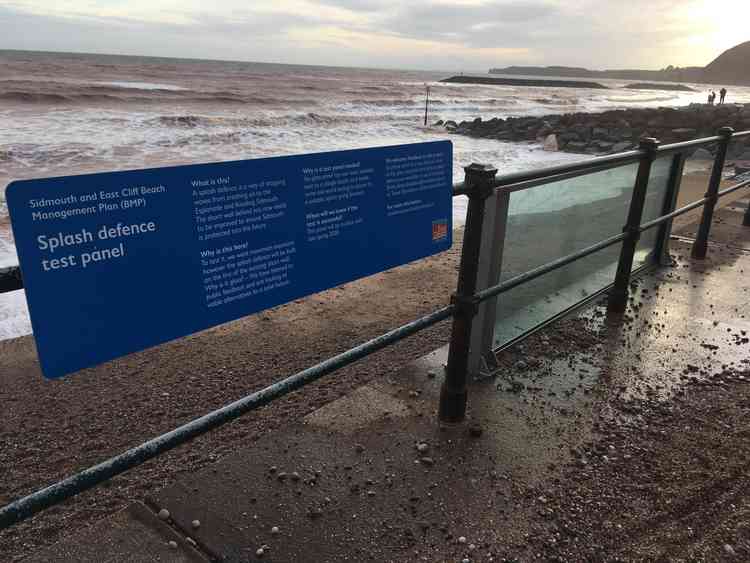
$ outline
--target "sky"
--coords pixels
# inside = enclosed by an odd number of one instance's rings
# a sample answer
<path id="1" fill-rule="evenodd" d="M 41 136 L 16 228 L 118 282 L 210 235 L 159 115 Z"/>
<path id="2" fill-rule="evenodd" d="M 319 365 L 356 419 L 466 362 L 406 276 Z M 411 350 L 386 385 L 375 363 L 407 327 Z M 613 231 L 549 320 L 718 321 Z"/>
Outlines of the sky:
<path id="1" fill-rule="evenodd" d="M 750 39 L 750 0 L 701 1 L 697 0 L 211 0 L 2 0 L 0 7 L 0 49 L 44 50 L 367 67 L 474 71 L 509 65 L 568 65 L 598 69 L 631 68 L 659 69 L 668 66 L 704 66 L 726 49 Z"/>

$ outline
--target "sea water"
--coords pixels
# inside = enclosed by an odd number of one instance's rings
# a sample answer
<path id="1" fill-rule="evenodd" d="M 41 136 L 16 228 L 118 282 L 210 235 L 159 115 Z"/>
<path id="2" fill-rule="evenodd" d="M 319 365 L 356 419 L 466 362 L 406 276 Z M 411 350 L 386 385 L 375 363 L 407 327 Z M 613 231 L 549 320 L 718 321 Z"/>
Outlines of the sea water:
<path id="1" fill-rule="evenodd" d="M 539 145 L 506 143 L 449 134 L 441 127 L 429 125 L 436 121 L 532 115 L 666 105 L 677 106 L 703 101 L 704 93 L 624 90 L 625 81 L 603 81 L 612 89 L 602 90 L 445 84 L 438 81 L 456 72 L 401 71 L 137 57 L 0 51 L 0 267 L 17 264 L 4 198 L 4 186 L 13 180 L 85 173 L 221 161 L 449 139 L 454 143 L 454 181 L 462 180 L 463 167 L 473 162 L 492 163 L 503 173 L 577 160 L 582 156 L 544 152 Z M 0 295 L 0 339 L 31 332 L 23 291 Z M 465 216 L 466 198 L 454 198 L 454 221 L 459 225 Z M 732 88 L 729 101 L 750 101 L 750 89 Z M 425 88 L 430 87 L 428 126 L 424 126 Z M 538 202 L 540 206 L 561 204 L 547 200 Z"/>

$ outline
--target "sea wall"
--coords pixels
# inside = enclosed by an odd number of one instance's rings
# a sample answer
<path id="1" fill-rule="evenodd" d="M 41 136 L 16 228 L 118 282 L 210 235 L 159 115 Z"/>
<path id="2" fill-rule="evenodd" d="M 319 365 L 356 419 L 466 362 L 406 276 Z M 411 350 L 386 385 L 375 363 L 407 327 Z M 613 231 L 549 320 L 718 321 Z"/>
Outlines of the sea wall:
<path id="1" fill-rule="evenodd" d="M 750 130 L 750 104 L 713 106 L 702 104 L 693 104 L 686 108 L 649 108 L 606 111 L 602 113 L 576 113 L 535 117 L 523 117 L 495 118 L 485 121 L 481 118 L 457 123 L 453 121 L 440 121 L 435 124 L 453 133 L 512 142 L 527 142 L 544 143 L 546 149 L 585 154 L 608 154 L 625 151 L 637 146 L 640 138 L 655 137 L 664 144 L 711 136 L 715 135 L 719 127 L 730 126 L 739 131 Z M 741 142 L 735 142 L 730 149 L 730 158 L 740 157 L 750 149 L 750 137 Z"/>

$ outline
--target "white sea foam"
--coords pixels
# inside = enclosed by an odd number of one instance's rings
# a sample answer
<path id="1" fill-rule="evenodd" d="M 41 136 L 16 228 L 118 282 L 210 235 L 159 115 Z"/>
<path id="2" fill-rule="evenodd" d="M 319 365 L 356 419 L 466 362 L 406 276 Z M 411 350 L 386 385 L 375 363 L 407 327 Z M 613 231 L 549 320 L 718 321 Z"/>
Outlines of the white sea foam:
<path id="1" fill-rule="evenodd" d="M 99 82 L 94 84 L 106 86 L 114 86 L 120 88 L 125 88 L 145 90 L 156 90 L 179 91 L 187 90 L 187 88 L 170 84 L 163 84 L 146 82 L 124 81 L 113 81 L 109 82 Z"/>
<path id="2" fill-rule="evenodd" d="M 437 81 L 445 76 L 432 72 L 405 72 L 237 63 L 173 61 L 127 58 L 131 63 L 102 56 L 77 57 L 73 63 L 62 55 L 39 54 L 40 66 L 28 66 L 28 76 L 19 75 L 15 62 L 13 93 L 20 91 L 0 112 L 0 267 L 17 263 L 3 204 L 4 184 L 17 179 L 304 153 L 449 139 L 454 143 L 454 181 L 463 179 L 462 167 L 472 162 L 493 162 L 502 173 L 576 160 L 582 156 L 543 152 L 539 147 L 449 135 L 441 127 L 422 127 L 425 85 L 430 85 L 431 101 L 429 120 L 488 118 L 663 105 L 684 105 L 705 100 L 702 92 L 647 92 L 622 89 L 623 82 L 605 81 L 613 90 L 601 90 L 448 84 Z M 0 297 L 0 338 L 29 333 L 30 329 L 22 291 Z M 462 224 L 466 210 L 466 198 L 454 198 L 454 223 Z M 732 101 L 750 101 L 750 89 L 731 88 Z M 0 53 L 0 73 L 13 55 Z M 52 77 L 48 68 L 65 68 Z"/>

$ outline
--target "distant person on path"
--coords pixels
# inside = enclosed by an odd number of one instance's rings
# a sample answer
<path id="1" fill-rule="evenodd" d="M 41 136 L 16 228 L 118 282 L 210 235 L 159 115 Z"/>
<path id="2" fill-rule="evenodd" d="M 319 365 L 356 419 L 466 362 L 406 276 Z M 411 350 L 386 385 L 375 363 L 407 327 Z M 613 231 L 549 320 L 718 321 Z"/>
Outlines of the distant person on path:
<path id="1" fill-rule="evenodd" d="M 727 92 L 726 88 L 722 87 L 722 88 L 720 91 L 720 100 L 719 104 L 721 105 L 724 104 Z"/>
<path id="2" fill-rule="evenodd" d="M 708 104 L 710 105 L 714 105 L 714 100 L 715 102 L 716 95 L 715 91 L 712 90 L 709 94 L 708 99 Z"/>

